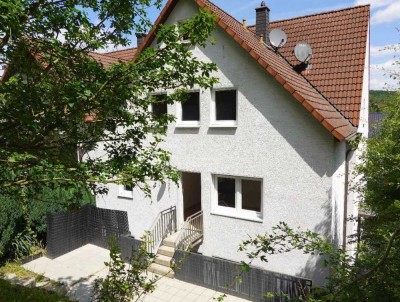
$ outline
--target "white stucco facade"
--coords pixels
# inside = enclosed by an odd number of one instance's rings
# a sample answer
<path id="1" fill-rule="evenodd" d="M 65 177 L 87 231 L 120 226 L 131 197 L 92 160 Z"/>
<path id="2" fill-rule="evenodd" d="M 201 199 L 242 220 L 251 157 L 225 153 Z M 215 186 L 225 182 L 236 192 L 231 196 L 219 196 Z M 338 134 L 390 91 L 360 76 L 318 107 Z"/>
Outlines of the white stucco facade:
<path id="1" fill-rule="evenodd" d="M 309 229 L 330 237 L 338 244 L 342 243 L 345 197 L 345 175 L 346 142 L 339 142 L 273 78 L 269 75 L 221 29 L 217 28 L 214 34 L 217 43 L 204 49 L 193 48 L 195 55 L 204 60 L 216 63 L 219 69 L 215 75 L 220 79 L 215 88 L 237 88 L 237 127 L 213 127 L 211 118 L 213 90 L 200 90 L 200 126 L 191 128 L 179 127 L 174 123 L 169 126 L 166 141 L 163 147 L 171 152 L 173 165 L 181 172 L 195 172 L 201 174 L 201 206 L 204 213 L 204 239 L 199 251 L 203 254 L 237 261 L 246 260 L 245 254 L 237 252 L 240 242 L 252 235 L 263 234 L 283 220 L 291 226 Z M 98 197 L 96 204 L 100 207 L 127 211 L 132 234 L 139 238 L 151 225 L 159 212 L 173 205 L 177 207 L 179 225 L 183 220 L 182 190 L 169 182 L 165 184 L 155 183 L 151 200 L 146 198 L 138 189 L 134 189 L 133 198 L 119 197 L 119 186 L 111 185 L 108 195 Z M 213 207 L 213 174 L 262 179 L 262 218 L 258 221 L 216 213 Z M 326 272 L 318 263 L 318 258 L 295 252 L 271 257 L 268 263 L 257 262 L 253 264 L 269 270 L 313 279 L 315 285 L 321 285 Z M 170 24 L 188 18 L 198 10 L 195 4 L 188 1 L 179 1 L 166 23 Z M 169 114 L 176 114 L 177 105 L 168 105 Z"/>

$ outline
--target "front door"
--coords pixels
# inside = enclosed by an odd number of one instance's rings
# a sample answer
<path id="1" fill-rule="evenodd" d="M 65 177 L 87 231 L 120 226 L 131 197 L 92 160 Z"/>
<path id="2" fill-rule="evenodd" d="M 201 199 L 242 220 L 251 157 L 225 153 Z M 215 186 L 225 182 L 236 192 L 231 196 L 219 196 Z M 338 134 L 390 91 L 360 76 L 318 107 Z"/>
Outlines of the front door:
<path id="1" fill-rule="evenodd" d="M 184 222 L 190 216 L 200 211 L 201 211 L 201 174 L 199 173 L 182 172 L 182 182 L 183 204 L 183 210 Z"/>

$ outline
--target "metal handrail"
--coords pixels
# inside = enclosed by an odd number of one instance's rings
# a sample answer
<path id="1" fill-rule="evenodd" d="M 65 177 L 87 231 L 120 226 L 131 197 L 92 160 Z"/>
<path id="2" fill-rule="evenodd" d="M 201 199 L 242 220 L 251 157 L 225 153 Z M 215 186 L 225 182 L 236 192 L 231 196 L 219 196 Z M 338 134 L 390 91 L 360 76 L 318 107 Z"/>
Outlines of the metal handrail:
<path id="1" fill-rule="evenodd" d="M 160 212 L 157 216 L 152 225 L 150 229 L 150 238 L 147 242 L 147 248 L 148 252 L 153 253 L 157 253 L 158 249 L 163 241 L 167 236 L 172 234 L 177 231 L 176 217 L 176 206 L 172 206 L 167 209 Z"/>
<path id="2" fill-rule="evenodd" d="M 181 250 L 185 251 L 189 249 L 192 244 L 197 241 L 203 237 L 203 211 L 200 211 L 188 217 L 180 231 L 179 235 L 176 241 L 176 247 Z"/>

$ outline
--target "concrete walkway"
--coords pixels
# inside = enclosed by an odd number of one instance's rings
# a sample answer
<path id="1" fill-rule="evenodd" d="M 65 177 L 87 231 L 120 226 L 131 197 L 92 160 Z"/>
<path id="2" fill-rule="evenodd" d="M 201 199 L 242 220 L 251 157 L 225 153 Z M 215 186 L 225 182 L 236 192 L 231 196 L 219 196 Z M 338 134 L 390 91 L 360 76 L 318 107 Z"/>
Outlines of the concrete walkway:
<path id="1" fill-rule="evenodd" d="M 105 277 L 108 271 L 103 262 L 109 261 L 109 251 L 105 249 L 89 244 L 78 249 L 52 260 L 46 257 L 42 257 L 26 264 L 22 266 L 28 270 L 43 275 L 49 279 L 67 284 L 69 289 L 68 296 L 81 302 L 89 302 L 91 296 L 94 280 L 99 277 Z M 206 302 L 213 301 L 221 295 L 221 293 L 202 287 L 174 279 L 163 277 L 156 284 L 156 290 L 152 293 L 144 297 L 139 301 L 148 302 L 165 301 L 176 302 L 184 301 L 191 302 Z M 231 296 L 227 296 L 223 302 L 245 302 L 246 300 Z"/>

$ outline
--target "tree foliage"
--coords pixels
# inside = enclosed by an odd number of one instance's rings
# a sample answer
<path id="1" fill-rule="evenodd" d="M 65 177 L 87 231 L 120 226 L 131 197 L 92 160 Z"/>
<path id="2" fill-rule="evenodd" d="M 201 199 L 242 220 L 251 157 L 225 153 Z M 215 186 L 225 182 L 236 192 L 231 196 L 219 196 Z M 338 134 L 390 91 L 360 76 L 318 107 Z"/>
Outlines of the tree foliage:
<path id="1" fill-rule="evenodd" d="M 204 46 L 214 27 L 214 17 L 203 10 L 182 24 L 169 26 L 162 25 L 157 32 L 156 47 L 144 49 L 133 62 L 121 61 L 108 67 L 93 59 L 93 51 L 104 49 L 110 45 L 125 46 L 130 42 L 130 34 L 148 32 L 152 26 L 147 15 L 149 6 L 159 8 L 162 0 L 111 0 L 107 1 L 87 0 L 0 0 L 0 62 L 8 67 L 0 86 L 0 193 L 14 194 L 23 187 L 29 187 L 35 190 L 58 183 L 68 187 L 78 184 L 89 184 L 94 191 L 102 193 L 106 190 L 103 185 L 111 182 L 140 186 L 147 192 L 146 179 L 162 180 L 166 178 L 177 179 L 177 173 L 169 163 L 169 153 L 160 148 L 167 126 L 174 118 L 170 115 L 155 116 L 147 108 L 157 100 L 150 95 L 154 92 L 169 89 L 170 93 L 165 101 L 170 104 L 185 100 L 185 90 L 195 87 L 208 88 L 216 82 L 212 75 L 216 65 L 203 62 L 194 57 L 190 49 L 191 45 Z M 86 154 L 86 161 L 77 159 L 76 153 L 77 147 Z M 89 152 L 98 149 L 102 150 L 101 156 L 94 156 Z M 95 117 L 91 124 L 84 121 L 88 114 Z M 181 43 L 182 37 L 189 39 L 190 43 Z"/>

